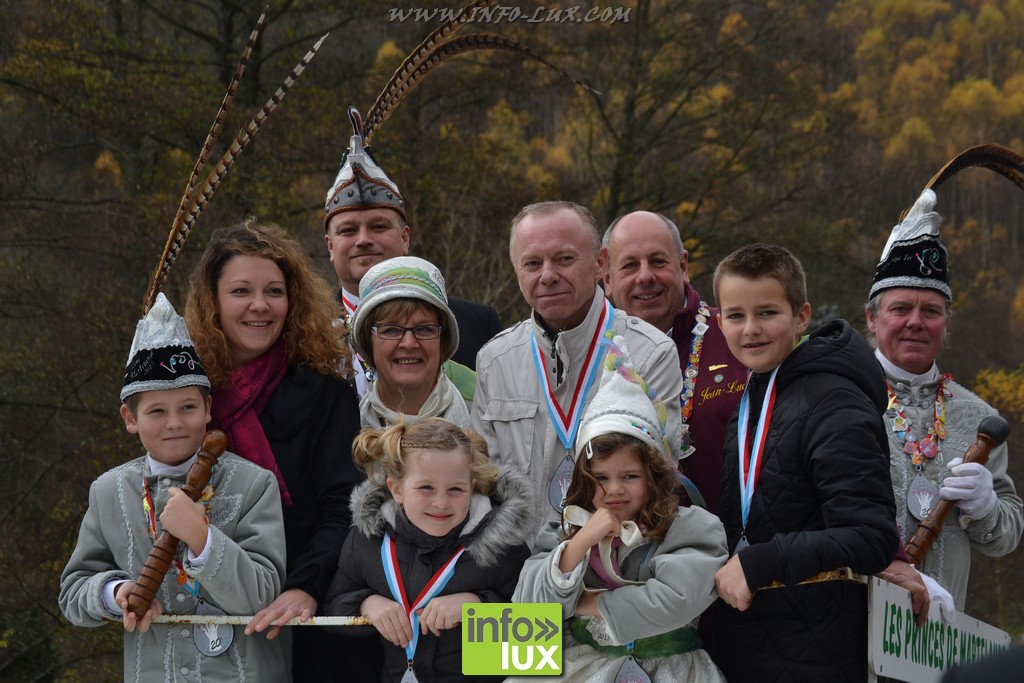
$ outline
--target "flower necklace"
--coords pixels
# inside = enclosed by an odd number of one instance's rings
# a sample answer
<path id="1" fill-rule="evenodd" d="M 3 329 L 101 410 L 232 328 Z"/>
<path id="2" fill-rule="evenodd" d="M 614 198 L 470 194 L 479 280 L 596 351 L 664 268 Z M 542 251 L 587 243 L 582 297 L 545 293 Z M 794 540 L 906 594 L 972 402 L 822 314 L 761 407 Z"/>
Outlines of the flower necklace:
<path id="1" fill-rule="evenodd" d="M 933 459 L 938 455 L 941 442 L 947 437 L 945 399 L 953 394 L 945 389 L 946 382 L 952 381 L 952 374 L 941 374 L 937 388 L 933 411 L 933 419 L 927 430 L 927 435 L 919 439 L 912 429 L 912 425 L 905 415 L 903 408 L 899 403 L 896 394 L 887 381 L 888 401 L 887 411 L 892 431 L 900 440 L 903 452 L 907 454 L 918 473 L 923 470 L 927 461 Z"/>

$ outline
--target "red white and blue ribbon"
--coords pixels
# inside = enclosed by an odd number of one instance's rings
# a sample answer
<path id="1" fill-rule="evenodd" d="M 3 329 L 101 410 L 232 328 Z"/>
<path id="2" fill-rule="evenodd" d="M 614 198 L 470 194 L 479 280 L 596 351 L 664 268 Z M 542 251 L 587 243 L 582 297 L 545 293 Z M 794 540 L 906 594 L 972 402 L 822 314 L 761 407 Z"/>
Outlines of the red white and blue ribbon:
<path id="1" fill-rule="evenodd" d="M 341 301 L 345 311 L 348 316 L 353 316 L 357 305 L 357 304 L 349 299 L 350 295 L 342 289 L 341 294 Z"/>
<path id="2" fill-rule="evenodd" d="M 567 450 L 571 449 L 579 428 L 587 395 L 596 377 L 600 374 L 603 357 L 606 346 L 601 342 L 614 323 L 614 310 L 606 299 L 603 309 L 588 349 L 581 374 L 570 403 L 568 413 L 564 410 L 555 397 L 544 358 L 537 343 L 535 329 L 531 336 L 531 343 L 536 369 L 543 388 L 550 418 L 559 439 Z"/>
<path id="3" fill-rule="evenodd" d="M 462 546 L 430 579 L 412 603 L 408 601 L 398 564 L 395 540 L 385 533 L 381 548 L 381 555 L 385 576 L 393 597 L 404 609 L 409 619 L 412 629 L 412 637 L 405 649 L 409 663 L 413 660 L 419 637 L 419 616 L 416 612 L 426 606 L 428 602 L 439 594 L 455 573 L 455 565 L 465 550 Z"/>
<path id="4" fill-rule="evenodd" d="M 739 476 L 742 525 L 745 532 L 749 515 L 751 500 L 758 484 L 767 436 L 776 397 L 775 382 L 779 367 L 775 367 L 770 376 L 768 386 L 756 427 L 753 450 L 749 441 L 750 404 L 749 400 L 750 384 L 750 375 L 748 374 L 746 387 L 739 404 L 738 437 Z"/>

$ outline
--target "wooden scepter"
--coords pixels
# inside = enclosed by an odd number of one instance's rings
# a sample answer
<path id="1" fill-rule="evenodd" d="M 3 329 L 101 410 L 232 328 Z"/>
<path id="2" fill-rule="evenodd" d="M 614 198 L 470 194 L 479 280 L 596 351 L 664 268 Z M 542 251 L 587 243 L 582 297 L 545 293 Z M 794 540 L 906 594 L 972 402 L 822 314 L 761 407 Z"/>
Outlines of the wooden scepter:
<path id="1" fill-rule="evenodd" d="M 925 520 L 921 521 L 911 538 L 906 545 L 906 551 L 910 558 L 912 564 L 919 566 L 942 530 L 943 525 L 947 517 L 956 505 L 956 501 L 940 499 Z M 971 446 L 963 457 L 963 463 L 973 462 L 986 465 L 991 450 L 1004 442 L 1009 434 L 1009 425 L 1005 419 L 996 414 L 983 419 L 978 426 L 976 443 Z"/>
<path id="2" fill-rule="evenodd" d="M 150 607 L 177 551 L 179 539 L 164 529 L 154 545 L 128 597 L 128 609 L 140 619 L 146 614 Z M 209 482 L 213 467 L 227 448 L 227 437 L 224 432 L 215 429 L 207 432 L 204 436 L 197 460 L 190 468 L 186 476 L 186 483 L 180 488 L 194 501 L 198 500 Z"/>

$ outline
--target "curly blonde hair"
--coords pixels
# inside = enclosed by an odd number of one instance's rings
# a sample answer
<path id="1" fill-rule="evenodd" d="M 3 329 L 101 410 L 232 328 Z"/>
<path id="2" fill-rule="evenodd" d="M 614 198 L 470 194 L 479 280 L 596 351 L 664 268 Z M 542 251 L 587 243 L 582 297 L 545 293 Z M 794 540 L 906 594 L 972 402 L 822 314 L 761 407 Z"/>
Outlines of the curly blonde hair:
<path id="1" fill-rule="evenodd" d="M 566 507 L 573 504 L 594 513 L 593 498 L 600 483 L 592 475 L 592 462 L 608 458 L 621 449 L 627 449 L 635 455 L 645 470 L 647 487 L 647 500 L 636 521 L 645 527 L 645 536 L 661 542 L 678 513 L 678 479 L 668 463 L 656 449 L 634 437 L 619 433 L 607 433 L 590 440 L 593 460 L 582 454 L 577 458 L 565 502 Z M 573 526 L 569 536 L 574 535 L 578 528 Z"/>
<path id="2" fill-rule="evenodd" d="M 327 283 L 317 274 L 310 258 L 282 228 L 272 224 L 259 222 L 255 216 L 249 216 L 239 223 L 216 231 L 191 276 L 185 314 L 187 327 L 214 389 L 226 386 L 235 368 L 232 351 L 221 325 L 217 292 L 218 282 L 227 263 L 236 256 L 255 256 L 273 261 L 285 276 L 288 299 L 288 308 L 281 336 L 286 342 L 289 364 L 305 365 L 322 374 L 341 377 L 340 368 L 350 366 L 349 352 L 334 324 L 341 311 Z"/>
<path id="3" fill-rule="evenodd" d="M 365 471 L 369 480 L 382 489 L 387 486 L 387 478 L 400 483 L 408 472 L 411 456 L 417 452 L 427 450 L 452 450 L 457 448 L 466 454 L 471 472 L 473 492 L 488 495 L 499 474 L 497 468 L 490 464 L 486 440 L 473 430 L 462 428 L 442 418 L 432 417 L 408 423 L 402 422 L 379 431 L 364 429 L 356 438 L 352 447 L 352 457 L 357 466 Z"/>

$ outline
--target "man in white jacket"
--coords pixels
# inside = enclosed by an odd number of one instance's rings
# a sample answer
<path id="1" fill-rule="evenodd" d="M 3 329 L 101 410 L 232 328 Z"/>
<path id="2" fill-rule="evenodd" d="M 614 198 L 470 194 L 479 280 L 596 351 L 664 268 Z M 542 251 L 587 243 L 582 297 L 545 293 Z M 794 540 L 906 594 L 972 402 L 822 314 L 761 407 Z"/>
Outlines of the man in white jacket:
<path id="1" fill-rule="evenodd" d="M 487 438 L 492 461 L 529 475 L 535 495 L 535 530 L 546 520 L 559 519 L 573 464 L 572 453 L 580 418 L 596 391 L 605 349 L 604 339 L 621 336 L 638 373 L 646 378 L 653 393 L 665 402 L 666 435 L 671 446 L 673 465 L 678 464 L 681 433 L 679 402 L 682 384 L 675 344 L 659 330 L 640 319 L 611 308 L 597 284 L 604 266 L 597 224 L 588 209 L 570 202 L 554 201 L 527 205 L 512 222 L 510 255 L 522 294 L 533 310 L 530 317 L 503 331 L 481 349 L 477 361 L 477 387 L 473 410 L 473 427 Z"/>

